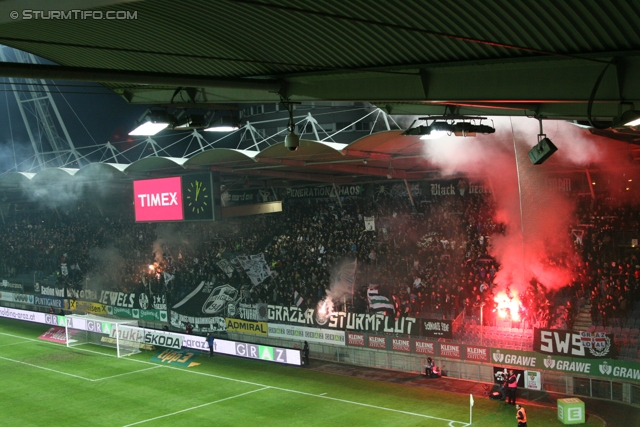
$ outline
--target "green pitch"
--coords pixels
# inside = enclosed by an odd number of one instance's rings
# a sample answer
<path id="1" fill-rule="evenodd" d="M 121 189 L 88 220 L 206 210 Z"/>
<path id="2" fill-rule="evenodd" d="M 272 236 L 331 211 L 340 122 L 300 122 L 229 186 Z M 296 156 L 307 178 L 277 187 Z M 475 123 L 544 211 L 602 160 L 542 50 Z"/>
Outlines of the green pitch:
<path id="1" fill-rule="evenodd" d="M 159 352 L 146 352 L 123 358 L 115 358 L 115 350 L 99 346 L 87 345 L 71 348 L 37 339 L 49 327 L 22 322 L 0 319 L 0 371 L 2 375 L 0 410 L 3 426 L 142 426 L 146 427 L 210 425 L 221 426 L 406 426 L 463 427 L 469 424 L 469 396 L 327 374 L 305 369 L 224 356 L 207 357 L 202 355 L 196 359 L 200 364 L 189 368 L 167 365 L 150 361 Z M 473 427 L 516 426 L 514 408 L 476 396 L 473 416 Z M 554 409 L 528 406 L 529 425 L 560 426 Z M 603 426 L 598 418 L 589 417 L 586 426 Z"/>

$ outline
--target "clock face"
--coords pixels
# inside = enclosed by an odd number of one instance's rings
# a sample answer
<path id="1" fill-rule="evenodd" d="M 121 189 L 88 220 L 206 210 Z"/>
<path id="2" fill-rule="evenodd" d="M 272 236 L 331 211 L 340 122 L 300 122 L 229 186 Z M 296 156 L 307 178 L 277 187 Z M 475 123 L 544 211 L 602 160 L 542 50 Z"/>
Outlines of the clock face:
<path id="1" fill-rule="evenodd" d="M 199 174 L 197 175 L 187 175 L 183 177 L 183 203 L 184 215 L 186 220 L 209 220 L 213 219 L 213 205 L 210 176 Z"/>
<path id="2" fill-rule="evenodd" d="M 203 181 L 196 179 L 192 181 L 187 189 L 186 198 L 186 208 L 192 212 L 199 215 L 201 213 L 205 212 L 207 206 L 211 204 L 209 193 L 209 190 Z"/>

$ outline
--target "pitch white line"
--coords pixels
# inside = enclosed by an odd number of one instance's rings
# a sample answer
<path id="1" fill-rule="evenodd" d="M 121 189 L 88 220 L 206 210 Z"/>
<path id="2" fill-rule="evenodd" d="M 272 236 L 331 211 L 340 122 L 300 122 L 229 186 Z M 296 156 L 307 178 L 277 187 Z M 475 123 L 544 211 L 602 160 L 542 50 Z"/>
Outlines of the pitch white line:
<path id="1" fill-rule="evenodd" d="M 148 419 L 125 425 L 124 427 L 128 427 L 133 426 L 160 419 L 168 417 L 189 411 L 197 409 L 229 400 L 241 397 L 246 395 L 265 390 L 271 388 L 267 386 L 263 388 L 247 392 L 221 399 L 211 402 L 195 406 L 171 413 Z"/>
<path id="2" fill-rule="evenodd" d="M 424 418 L 459 424 L 463 426 L 469 426 L 469 423 L 421 414 L 405 411 L 398 410 L 391 408 L 373 405 L 315 394 L 294 390 L 277 387 L 258 383 L 210 374 L 166 365 L 159 365 L 166 369 L 177 370 L 181 372 L 192 374 L 205 376 L 218 379 L 230 381 L 266 388 L 313 397 L 321 398 L 343 403 L 356 405 L 375 409 L 408 415 Z M 98 354 L 109 357 L 117 357 L 117 356 L 96 351 L 74 347 L 76 350 Z M 155 362 L 146 361 L 127 358 L 120 358 L 126 360 L 133 362 L 153 365 L 158 366 Z M 55 345 L 60 345 L 55 343 L 44 341 L 44 343 Z M 11 335 L 0 332 L 0 335 Z M 34 341 L 40 341 L 42 340 L 31 339 Z M 28 339 L 21 337 L 19 338 Z"/>
<path id="3" fill-rule="evenodd" d="M 0 356 L 0 359 L 16 363 L 21 364 L 40 369 L 72 377 L 88 381 L 94 381 L 94 380 L 80 376 L 60 371 L 55 370 L 53 369 L 40 366 L 31 364 L 26 362 L 16 360 L 7 358 Z"/>
<path id="4" fill-rule="evenodd" d="M 134 374 L 145 371 L 159 368 L 161 367 L 159 364 L 158 366 L 154 366 L 152 367 L 124 373 L 110 376 L 96 379 L 92 380 L 93 381 L 100 381 L 123 376 L 127 375 Z"/>
<path id="5" fill-rule="evenodd" d="M 24 342 L 20 342 L 8 344 L 0 345 L 0 347 L 5 347 L 24 344 L 29 344 L 32 342 L 28 341 L 22 341 Z"/>

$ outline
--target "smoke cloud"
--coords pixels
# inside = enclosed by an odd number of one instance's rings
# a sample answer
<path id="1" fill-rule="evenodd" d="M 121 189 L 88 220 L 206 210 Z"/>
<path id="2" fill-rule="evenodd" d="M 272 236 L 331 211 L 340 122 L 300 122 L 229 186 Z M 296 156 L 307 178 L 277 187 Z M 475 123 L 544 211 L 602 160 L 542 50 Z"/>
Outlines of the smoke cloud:
<path id="1" fill-rule="evenodd" d="M 548 188 L 548 180 L 560 169 L 582 170 L 597 165 L 601 167 L 614 161 L 619 165 L 622 158 L 628 164 L 630 157 L 623 147 L 614 141 L 594 136 L 587 131 L 562 121 L 544 121 L 544 131 L 559 149 L 544 165 L 532 165 L 526 153 L 536 144 L 540 125 L 535 119 L 494 117 L 496 133 L 491 135 L 479 135 L 475 138 L 445 137 L 435 140 L 426 140 L 424 144 L 424 156 L 432 163 L 440 168 L 443 176 L 463 174 L 491 188 L 496 205 L 495 221 L 506 224 L 506 235 L 493 235 L 489 251 L 501 265 L 495 280 L 499 291 L 508 288 L 521 294 L 532 279 L 536 279 L 550 289 L 556 289 L 571 282 L 572 267 L 557 261 L 561 259 L 570 259 L 574 248 L 566 228 L 574 221 L 575 201 L 569 199 L 565 193 Z"/>

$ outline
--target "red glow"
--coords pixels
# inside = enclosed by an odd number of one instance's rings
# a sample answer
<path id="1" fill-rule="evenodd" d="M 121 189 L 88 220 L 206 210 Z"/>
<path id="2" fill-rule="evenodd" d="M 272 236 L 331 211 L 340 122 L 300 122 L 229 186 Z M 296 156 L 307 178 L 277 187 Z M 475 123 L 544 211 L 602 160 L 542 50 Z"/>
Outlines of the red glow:
<path id="1" fill-rule="evenodd" d="M 521 301 L 519 299 L 517 294 L 514 294 L 513 297 L 509 297 L 506 292 L 499 292 L 494 298 L 495 303 L 496 302 L 497 306 L 496 308 L 498 316 L 503 319 L 510 317 L 512 321 L 520 321 L 520 311 L 522 307 Z"/>

